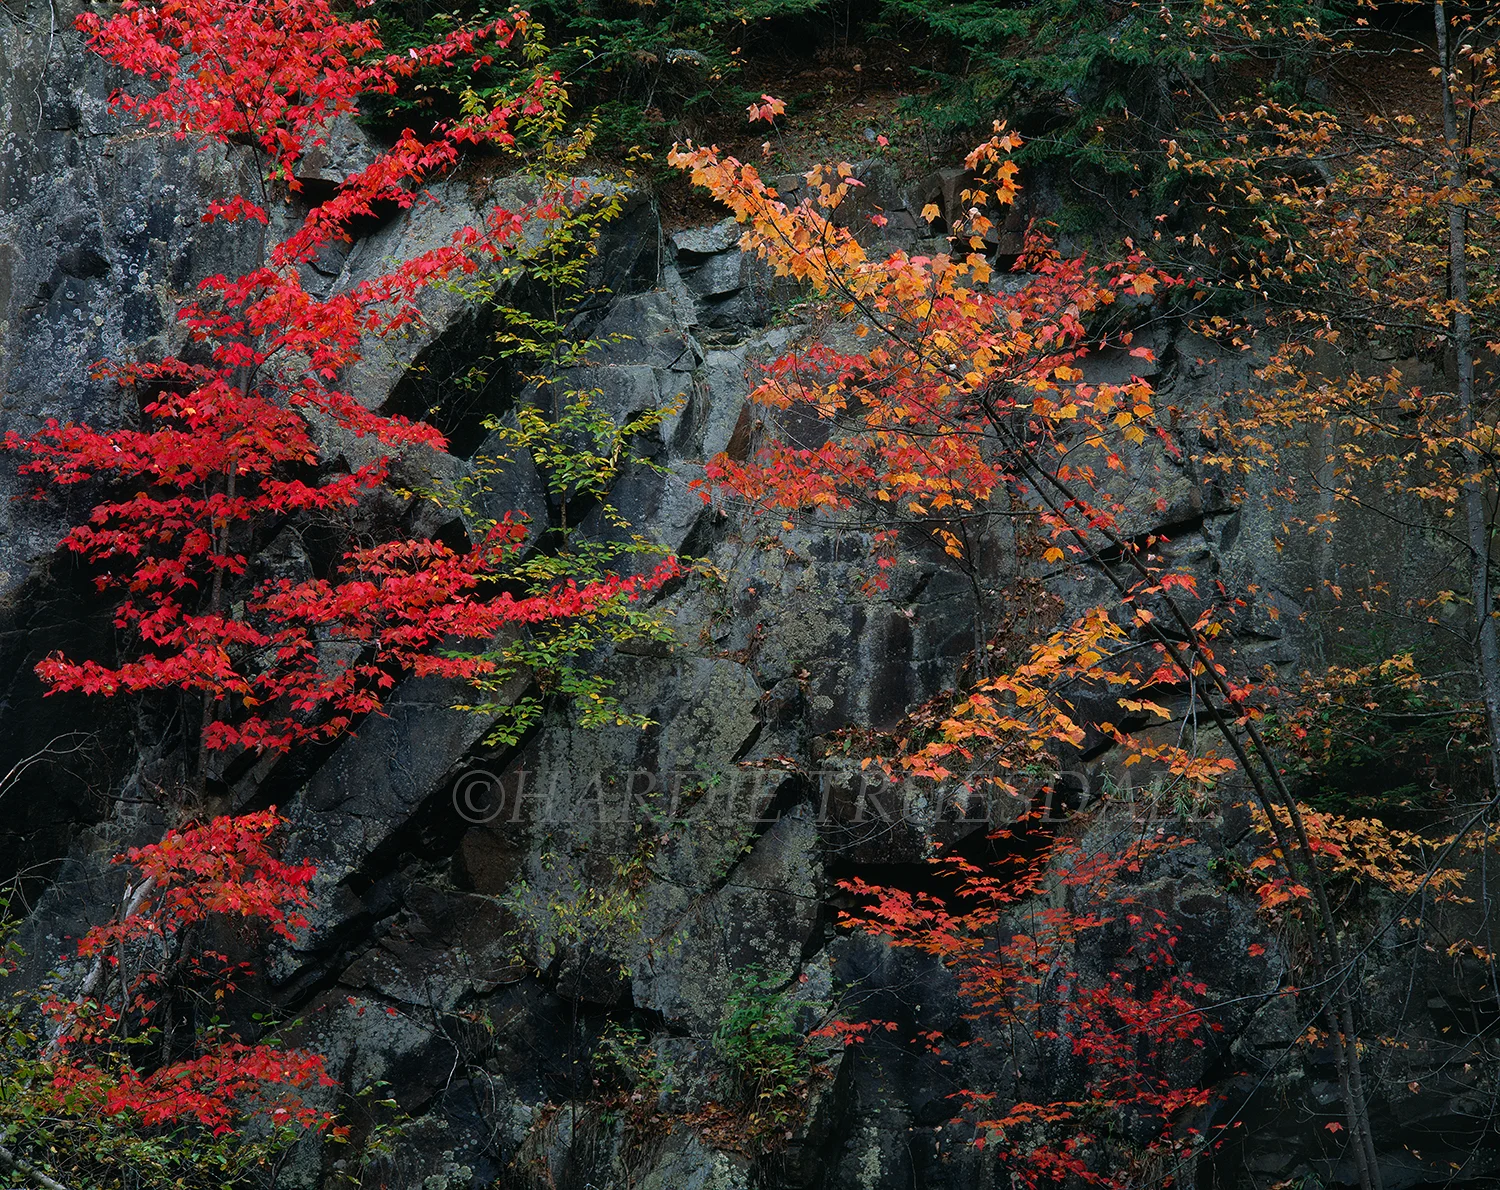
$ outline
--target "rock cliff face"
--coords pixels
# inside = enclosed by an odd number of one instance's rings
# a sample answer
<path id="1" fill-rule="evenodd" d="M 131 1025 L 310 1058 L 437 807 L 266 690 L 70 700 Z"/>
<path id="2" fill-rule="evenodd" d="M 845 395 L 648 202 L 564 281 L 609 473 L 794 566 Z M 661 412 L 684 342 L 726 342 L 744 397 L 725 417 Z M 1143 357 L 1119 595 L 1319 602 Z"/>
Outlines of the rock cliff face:
<path id="1" fill-rule="evenodd" d="M 681 584 L 660 599 L 676 647 L 600 659 L 631 707 L 650 712 L 655 728 L 580 731 L 559 715 L 512 750 L 487 747 L 488 720 L 453 708 L 462 691 L 411 680 L 380 716 L 326 754 L 237 774 L 221 791 L 229 809 L 278 804 L 294 823 L 288 851 L 318 864 L 318 913 L 304 938 L 271 954 L 266 989 L 351 1089 L 384 1080 L 413 1120 L 377 1174 L 389 1186 L 844 1190 L 1002 1186 L 990 1156 L 948 1139 L 956 1087 L 1015 1092 L 1022 1078 L 1058 1097 L 1079 1077 L 1064 1053 L 1023 1074 L 996 1048 L 947 1065 L 916 1047 L 873 1045 L 829 1053 L 783 1137 L 758 1147 L 702 1124 L 727 1082 L 713 1038 L 749 971 L 806 1027 L 836 1005 L 898 1022 L 900 1034 L 969 1027 L 945 971 L 835 930 L 836 881 L 856 871 L 919 883 L 923 859 L 941 845 L 984 851 L 986 829 L 1015 811 L 907 804 L 866 784 L 833 746 L 840 730 L 891 727 L 909 707 L 953 685 L 1018 573 L 1014 542 L 996 538 L 973 573 L 937 553 L 906 555 L 884 595 L 857 596 L 864 549 L 857 532 L 797 532 L 769 542 L 740 510 L 704 504 L 690 486 L 704 457 L 751 444 L 759 432 L 744 402 L 750 369 L 793 337 L 780 295 L 723 223 L 665 234 L 649 201 L 637 200 L 609 234 L 598 334 L 618 337 L 580 378 L 618 418 L 674 404 L 647 452 L 659 467 L 627 470 L 612 496 L 631 523 L 667 548 L 709 561 L 718 579 Z M 174 300 L 206 273 L 237 271 L 261 250 L 252 233 L 206 235 L 195 218 L 206 195 L 241 187 L 243 162 L 112 122 L 104 103 L 111 81 L 73 36 L 67 2 L 0 6 L 0 401 L 4 427 L 26 432 L 48 417 L 118 421 L 119 395 L 90 375 L 92 361 L 170 349 Z M 107 621 L 53 549 L 70 510 L 23 501 L 13 468 L 0 467 L 0 772 L 43 752 L 4 789 L 3 864 L 28 879 L 30 952 L 48 957 L 115 904 L 108 855 L 161 829 L 152 797 L 173 762 L 148 714 L 42 695 L 31 666 L 50 649 L 108 639 Z M 1278 944 L 1220 873 L 1243 845 L 1247 825 L 1231 814 L 1168 824 L 1198 837 L 1132 893 L 1169 912 L 1192 970 L 1226 1004 L 1221 1031 L 1187 1074 L 1219 1092 L 1195 1125 L 1242 1122 L 1218 1157 L 1179 1172 L 1179 1186 L 1333 1186 L 1349 1173 L 1319 1126 L 1336 1094 L 1331 1063 L 1292 1044 L 1306 1025 L 1266 995 L 1286 978 Z M 1378 1057 L 1377 1130 L 1389 1188 L 1493 1185 L 1500 1176 L 1489 1113 L 1497 1066 L 1444 1039 L 1456 1016 L 1492 1022 L 1500 1001 L 1469 968 L 1409 955 L 1384 937 L 1364 957 L 1368 1034 L 1400 1036 L 1402 1049 Z M 1288 666 L 1342 625 L 1318 614 L 1318 586 L 1371 559 L 1395 582 L 1419 564 L 1415 549 L 1378 523 L 1345 520 L 1331 541 L 1276 549 L 1270 517 L 1255 499 L 1236 504 L 1189 463 L 1146 451 L 1133 460 L 1132 528 L 1169 537 L 1167 548 L 1203 578 L 1261 591 L 1238 625 L 1238 648 L 1256 661 Z M 367 361 L 353 391 L 372 409 L 442 409 L 456 453 L 407 463 L 410 481 L 463 475 L 497 453 L 430 364 L 472 352 L 485 333 L 475 311 L 448 294 L 430 304 L 425 329 Z M 316 268 L 328 287 L 351 285 L 380 259 L 436 242 L 497 196 L 457 183 Z M 1157 333 L 1157 385 L 1187 410 L 1235 387 L 1243 365 L 1214 363 L 1208 346 L 1170 328 Z M 923 189 L 871 173 L 897 241 L 917 246 Z M 495 507 L 545 512 L 539 480 L 518 461 L 490 495 Z M 337 1155 L 305 1150 L 278 1178 L 284 1187 L 320 1185 Z M 1098 596 L 1089 577 L 1055 584 L 1059 610 Z M 1080 758 L 1080 783 L 1098 789 L 1112 762 L 1107 755 Z M 1107 816 L 1087 827 L 1098 846 L 1140 825 Z M 635 1086 L 639 1112 L 623 1111 L 599 1087 Z M 655 1052 L 649 1064 L 620 1057 L 628 1035 Z M 586 888 L 598 893 L 592 916 L 569 915 Z M 1088 959 L 1104 970 L 1123 958 L 1104 949 Z M 1454 923 L 1478 940 L 1486 925 Z"/>

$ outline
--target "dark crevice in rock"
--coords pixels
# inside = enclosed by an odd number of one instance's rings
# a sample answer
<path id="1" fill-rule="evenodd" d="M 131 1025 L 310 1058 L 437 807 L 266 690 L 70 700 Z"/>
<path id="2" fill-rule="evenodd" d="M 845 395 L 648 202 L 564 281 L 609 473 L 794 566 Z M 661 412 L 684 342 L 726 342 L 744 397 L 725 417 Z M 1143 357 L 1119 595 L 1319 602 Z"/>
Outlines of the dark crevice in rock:
<path id="1" fill-rule="evenodd" d="M 1020 876 L 1026 864 L 1040 854 L 1055 838 L 1055 824 L 1044 820 L 1032 820 L 1011 828 L 1007 836 L 999 836 L 978 823 L 930 861 L 873 861 L 834 852 L 828 862 L 827 879 L 830 888 L 836 889 L 840 881 L 857 878 L 870 884 L 931 896 L 956 913 L 974 905 L 960 890 L 968 878 L 946 869 L 944 861 L 950 859 L 983 865 L 996 872 L 1014 871 Z M 848 894 L 837 890 L 830 894 L 829 905 L 850 909 L 858 902 Z"/>
<path id="2" fill-rule="evenodd" d="M 494 336 L 498 323 L 486 312 L 471 312 L 454 320 L 453 324 L 418 354 L 379 409 L 382 414 L 426 421 L 444 434 L 450 455 L 469 460 L 479 451 L 489 433 L 484 421 L 501 415 L 512 406 L 522 382 L 515 366 L 495 353 Z"/>
<path id="3" fill-rule="evenodd" d="M 113 795 L 137 763 L 135 708 L 119 703 L 104 706 L 80 693 L 47 695 L 33 667 L 57 649 L 73 655 L 110 657 L 115 633 L 108 610 L 101 607 L 86 573 L 66 554 L 55 557 L 49 575 L 38 576 L 21 589 L 12 606 L 15 612 L 0 637 L 0 714 L 7 728 L 0 736 L 0 778 L 12 774 L 0 794 L 4 825 L 0 830 L 0 878 L 20 881 L 23 900 L 37 896 L 80 829 L 106 820 L 113 809 Z"/>
<path id="4" fill-rule="evenodd" d="M 1148 559 L 1152 553 L 1160 553 L 1161 546 L 1187 534 L 1203 530 L 1206 514 L 1200 514 L 1177 521 L 1156 525 L 1123 539 L 1127 545 Z M 1109 545 L 1096 550 L 1096 564 L 1115 565 L 1123 563 L 1125 546 Z"/>
<path id="5" fill-rule="evenodd" d="M 357 244 L 397 221 L 407 208 L 392 199 L 377 199 L 372 202 L 370 211 L 350 217 L 345 223 L 351 241 Z M 311 175 L 304 171 L 299 174 L 300 198 L 310 212 L 337 196 L 342 184 L 328 178 Z"/>

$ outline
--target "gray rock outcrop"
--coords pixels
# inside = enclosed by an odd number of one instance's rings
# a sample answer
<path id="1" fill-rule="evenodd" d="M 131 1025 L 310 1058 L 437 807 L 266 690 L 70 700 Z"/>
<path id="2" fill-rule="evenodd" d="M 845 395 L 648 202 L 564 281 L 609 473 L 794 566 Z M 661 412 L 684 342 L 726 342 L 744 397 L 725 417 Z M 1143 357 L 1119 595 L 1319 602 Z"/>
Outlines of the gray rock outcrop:
<path id="1" fill-rule="evenodd" d="M 813 523 L 771 538 L 748 510 L 703 501 L 694 486 L 705 457 L 751 450 L 770 430 L 744 402 L 756 364 L 797 341 L 776 280 L 746 252 L 731 221 L 665 232 L 643 196 L 609 236 L 601 267 L 613 295 L 579 329 L 611 341 L 566 382 L 598 393 L 612 418 L 669 410 L 611 495 L 633 530 L 703 566 L 656 603 L 676 642 L 597 659 L 627 705 L 655 723 L 583 732 L 559 711 L 513 749 L 490 744 L 491 719 L 453 708 L 464 692 L 434 680 L 406 680 L 380 715 L 322 754 L 253 766 L 226 779 L 222 799 L 234 809 L 277 803 L 293 822 L 287 851 L 318 864 L 317 910 L 304 938 L 269 952 L 263 992 L 352 1089 L 382 1081 L 415 1121 L 377 1174 L 402 1187 L 635 1187 L 641 1190 L 941 1190 L 1004 1185 L 996 1156 L 964 1143 L 951 1096 L 960 1085 L 1065 1097 L 1078 1079 L 1065 1054 L 1021 1072 L 996 1037 L 954 1065 L 906 1043 L 825 1051 L 808 1067 L 797 1114 L 752 1139 L 715 1119 L 714 1102 L 742 1094 L 722 1056 L 725 1010 L 749 972 L 804 1033 L 838 1010 L 894 1021 L 901 1040 L 929 1030 L 979 1033 L 942 966 L 835 929 L 840 880 L 863 871 L 921 888 L 926 858 L 946 847 L 986 855 L 988 830 L 1013 822 L 1018 806 L 957 804 L 941 791 L 886 788 L 861 771 L 843 741 L 896 728 L 910 708 L 954 688 L 1000 624 L 1023 568 L 1015 527 L 998 517 L 967 567 L 922 544 L 905 545 L 886 592 L 858 596 L 868 546 L 862 530 Z M 113 426 L 129 415 L 93 363 L 173 350 L 175 302 L 204 274 L 243 271 L 263 250 L 257 231 L 199 225 L 204 196 L 245 186 L 246 160 L 116 123 L 105 102 L 112 81 L 71 32 L 69 3 L 0 5 L 0 419 L 23 434 L 53 417 Z M 54 549 L 76 507 L 28 500 L 29 482 L 0 465 L 0 769 L 50 747 L 4 794 L 6 874 L 26 872 L 35 901 L 26 937 L 49 956 L 111 910 L 119 889 L 104 860 L 162 827 L 150 804 L 172 762 L 153 714 L 43 697 L 30 667 L 51 649 L 108 642 L 108 618 Z M 1348 1172 L 1320 1127 L 1332 1103 L 1331 1064 L 1318 1050 L 1292 1052 L 1305 1025 L 1275 996 L 1290 960 L 1225 873 L 1249 854 L 1233 814 L 1179 825 L 1200 837 L 1131 890 L 1175 923 L 1189 968 L 1227 1005 L 1215 1042 L 1178 1072 L 1217 1091 L 1196 1127 L 1245 1118 L 1244 1136 L 1177 1175 L 1179 1187 L 1333 1186 Z M 1235 646 L 1254 663 L 1290 668 L 1344 624 L 1321 593 L 1379 556 L 1382 574 L 1414 586 L 1426 547 L 1356 513 L 1321 538 L 1288 542 L 1263 502 L 1155 445 L 1126 458 L 1116 489 L 1130 525 L 1200 580 L 1257 591 L 1234 623 Z M 1500 1065 L 1445 1039 L 1452 1018 L 1496 1011 L 1472 963 L 1418 963 L 1387 938 L 1371 946 L 1362 969 L 1372 1032 L 1401 1032 L 1406 1050 L 1380 1060 L 1377 1114 L 1387 1188 L 1495 1185 L 1491 1104 Z M 469 361 L 484 350 L 484 316 L 461 292 L 439 291 L 413 334 L 375 349 L 349 380 L 367 408 L 406 412 L 435 403 L 461 427 L 452 455 L 402 458 L 404 484 L 461 478 L 501 456 L 496 440 L 426 368 L 445 353 Z M 441 242 L 491 203 L 524 201 L 526 182 L 457 180 L 314 268 L 329 292 L 378 272 L 383 262 Z M 1152 378 L 1176 406 L 1206 406 L 1245 381 L 1245 368 L 1180 329 L 1162 330 Z M 951 205 L 963 178 L 952 170 L 910 187 L 870 166 L 862 205 L 888 212 L 888 244 L 933 244 L 919 213 L 927 198 Z M 520 507 L 545 522 L 548 495 L 532 461 L 508 461 L 482 512 Z M 1099 570 L 1046 576 L 1055 621 L 1108 595 Z M 1075 802 L 1123 778 L 1095 734 L 1076 761 Z M 306 170 L 325 183 L 369 152 L 351 125 Z M 306 1150 L 277 1186 L 329 1185 L 337 1155 Z M 1128 376 L 1133 360 L 1106 356 L 1090 363 L 1100 379 Z M 1103 942 L 1081 959 L 1104 973 L 1126 960 Z M 1126 826 L 1106 815 L 1088 828 L 1101 847 Z M 1490 926 L 1474 913 L 1453 922 L 1474 939 Z M 596 514 L 588 532 L 619 532 Z M 1172 730 L 1192 712 L 1179 698 Z"/>

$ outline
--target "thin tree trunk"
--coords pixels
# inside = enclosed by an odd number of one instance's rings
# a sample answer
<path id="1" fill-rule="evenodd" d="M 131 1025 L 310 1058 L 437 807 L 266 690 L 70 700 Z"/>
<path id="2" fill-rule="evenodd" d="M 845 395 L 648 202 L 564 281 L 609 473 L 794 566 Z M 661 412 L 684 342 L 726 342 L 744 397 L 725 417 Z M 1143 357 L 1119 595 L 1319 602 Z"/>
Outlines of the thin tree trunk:
<path id="1" fill-rule="evenodd" d="M 1490 571 L 1490 524 L 1483 478 L 1473 463 L 1470 448 L 1475 428 L 1475 376 L 1472 319 L 1468 306 L 1467 247 L 1467 212 L 1459 202 L 1448 202 L 1448 239 L 1450 295 L 1454 309 L 1450 333 L 1457 367 L 1457 400 L 1461 431 L 1466 443 L 1460 462 L 1469 473 L 1464 477 L 1463 496 L 1467 541 L 1471 555 L 1471 596 L 1475 619 L 1476 652 L 1479 686 L 1484 705 L 1490 750 L 1492 788 L 1500 794 L 1500 629 L 1491 608 Z M 1434 11 L 1443 105 L 1444 132 L 1449 159 L 1447 182 L 1450 192 L 1461 188 L 1467 179 L 1453 88 L 1446 8 L 1444 0 L 1435 0 Z"/>
<path id="2" fill-rule="evenodd" d="M 94 996 L 104 981 L 107 973 L 106 958 L 102 950 L 95 958 L 80 987 L 73 1007 L 60 1015 L 52 1024 L 49 1041 L 42 1051 L 43 1060 L 52 1060 L 61 1053 L 64 1035 L 77 1015 L 77 1004 Z M 156 877 L 148 876 L 137 886 L 125 888 L 119 920 L 124 921 L 137 913 L 156 887 Z"/>
<path id="3" fill-rule="evenodd" d="M 1239 728 L 1210 693 L 1204 704 L 1255 793 L 1291 874 L 1291 857 L 1298 854 L 1322 922 L 1322 980 L 1333 985 L 1324 1009 L 1335 1041 L 1334 1055 L 1360 1190 L 1383 1190 L 1362 1072 L 1353 996 L 1348 986 L 1354 971 L 1339 939 L 1330 900 L 1298 804 L 1283 779 L 1274 754 L 1251 719 L 1244 722 L 1243 732 L 1251 747 L 1247 750 Z M 1167 591 L 1159 594 L 1186 640 L 1185 647 L 1172 640 L 1154 619 L 1144 626 L 1188 683 L 1194 681 L 1193 656 L 1197 657 L 1209 685 L 1226 706 L 1234 706 L 1231 693 L 1202 635 Z M 1017 452 L 1042 485 L 1055 488 L 1065 503 L 1060 505 L 1038 487 L 1038 495 L 1054 514 L 1066 522 L 1066 507 L 1087 508 L 1087 502 L 1054 473 L 1042 466 L 1024 443 L 1016 440 Z M 1071 534 L 1124 600 L 1130 600 L 1130 588 L 1101 557 L 1082 528 L 1069 523 Z M 1102 524 L 1092 526 L 1120 552 L 1122 560 L 1148 581 L 1151 574 L 1131 543 Z M 990 423 L 1004 435 L 1015 437 L 987 406 Z M 1270 789 L 1251 761 L 1251 750 L 1271 784 Z M 1295 838 L 1287 838 L 1288 824 Z"/>
<path id="4" fill-rule="evenodd" d="M 206 689 L 202 698 L 195 778 L 197 801 L 200 806 L 206 794 L 209 762 L 206 740 L 208 729 L 214 721 L 217 711 L 216 701 Z M 224 572 L 222 566 L 215 565 L 209 605 L 210 615 L 222 616 L 224 596 Z M 215 534 L 215 548 L 219 556 L 227 556 L 230 546 L 231 523 L 226 516 L 225 524 Z M 236 456 L 231 456 L 230 468 L 226 483 L 226 501 L 232 503 L 236 497 L 237 483 Z"/>

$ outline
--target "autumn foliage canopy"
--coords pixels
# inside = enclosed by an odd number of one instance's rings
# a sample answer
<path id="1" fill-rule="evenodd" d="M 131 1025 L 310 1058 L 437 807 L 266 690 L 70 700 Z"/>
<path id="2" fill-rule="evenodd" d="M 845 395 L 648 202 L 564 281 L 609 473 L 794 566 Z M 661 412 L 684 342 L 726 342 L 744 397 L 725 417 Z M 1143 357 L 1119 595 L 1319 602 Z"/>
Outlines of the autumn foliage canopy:
<path id="1" fill-rule="evenodd" d="M 1439 838 L 1302 805 L 1267 731 L 1276 728 L 1307 756 L 1336 747 L 1328 707 L 1375 674 L 1416 687 L 1402 665 L 1328 672 L 1315 713 L 1275 708 L 1280 689 L 1240 671 L 1221 640 L 1251 595 L 1192 573 L 1136 514 L 1155 473 L 1185 462 L 1183 436 L 1143 373 L 1155 361 L 1136 333 L 1150 304 L 1209 286 L 1132 241 L 1111 261 L 1069 255 L 1032 227 L 1010 276 L 996 264 L 993 231 L 1018 197 L 1017 134 L 999 122 L 964 164 L 973 178 L 943 250 L 875 252 L 886 216 L 853 226 L 861 182 L 847 162 L 809 170 L 797 201 L 718 148 L 682 144 L 669 160 L 741 221 L 743 249 L 818 301 L 824 334 L 765 364 L 752 390 L 754 442 L 707 461 L 699 493 L 794 530 L 797 520 L 858 535 L 869 548 L 868 593 L 887 592 L 902 561 L 924 550 L 969 575 L 1014 517 L 1005 545 L 1036 572 L 1086 572 L 1102 595 L 1025 640 L 977 639 L 961 683 L 870 744 L 860 763 L 963 800 L 977 793 L 965 773 L 1012 799 L 1038 766 L 1109 751 L 1195 811 L 1231 776 L 1249 803 L 1242 879 L 1263 922 L 1296 937 L 1311 990 L 1300 1003 L 1327 1040 L 1358 1180 L 1379 1187 L 1343 911 L 1362 890 L 1461 904 L 1464 874 L 1447 863 L 1463 832 Z M 397 55 L 387 52 L 376 24 L 324 0 L 130 0 L 77 21 L 93 50 L 130 78 L 112 106 L 142 126 L 253 167 L 258 195 L 226 194 L 208 203 L 201 221 L 259 244 L 247 272 L 207 278 L 178 312 L 180 348 L 167 359 L 103 361 L 98 373 L 136 398 L 118 426 L 53 422 L 2 440 L 44 501 L 74 489 L 89 510 L 60 543 L 112 605 L 118 656 L 49 655 L 36 668 L 50 692 L 184 694 L 202 778 L 204 753 L 279 753 L 355 731 L 405 677 L 508 678 L 494 639 L 618 614 L 680 572 L 673 559 L 642 575 L 519 581 L 533 538 L 521 514 L 504 514 L 454 543 L 409 535 L 392 515 L 395 463 L 448 445 L 434 428 L 371 407 L 350 380 L 371 343 L 417 327 L 430 289 L 490 276 L 569 201 L 566 186 L 485 218 L 385 272 L 325 289 L 308 268 L 369 220 L 414 207 L 474 149 L 505 153 L 528 121 L 546 127 L 564 97 L 559 78 L 535 70 L 498 100 L 467 92 L 453 120 L 403 132 L 327 194 L 309 195 L 298 165 L 370 96 L 391 95 L 425 69 L 476 70 L 523 49 L 530 19 L 518 12 Z M 1221 1139 L 1194 1123 L 1213 1115 L 1213 1096 L 1190 1076 L 1222 1028 L 1167 911 L 1140 890 L 1192 843 L 1161 828 L 1100 840 L 1023 813 L 1009 866 L 937 857 L 949 897 L 849 878 L 844 925 L 946 967 L 979 1041 L 913 1038 L 935 1053 L 1009 1036 L 1013 1083 L 956 1092 L 969 1144 L 996 1157 L 1016 1187 L 1166 1185 Z M 1350 501 L 1369 472 L 1395 472 L 1387 490 L 1480 521 L 1494 437 L 1475 412 L 1473 316 L 1493 313 L 1494 295 L 1463 298 L 1465 207 L 1493 211 L 1482 161 L 1459 149 L 1451 94 L 1444 137 L 1382 123 L 1382 145 L 1310 190 L 1291 164 L 1318 156 L 1339 127 L 1276 107 L 1232 114 L 1218 154 L 1169 143 L 1169 168 L 1251 209 L 1273 192 L 1279 213 L 1252 217 L 1269 248 L 1219 261 L 1239 289 L 1269 299 L 1339 273 L 1346 320 L 1385 333 L 1383 318 L 1410 320 L 1469 369 L 1462 399 L 1405 385 L 1399 373 L 1328 380 L 1304 365 L 1346 331 L 1312 304 L 1285 307 L 1290 332 L 1255 377 L 1263 387 L 1215 425 L 1225 448 L 1194 461 L 1238 473 L 1279 470 L 1286 437 L 1310 419 L 1352 430 L 1328 452 L 1330 499 Z M 117 858 L 132 872 L 117 916 L 85 934 L 67 960 L 86 975 L 48 1001 L 40 1102 L 75 1125 L 235 1136 L 254 1118 L 281 1132 L 342 1135 L 316 1097 L 334 1086 L 321 1056 L 215 1027 L 171 1041 L 172 1008 L 188 991 L 222 1002 L 249 974 L 212 944 L 213 932 L 250 923 L 288 941 L 306 927 L 312 866 L 279 856 L 275 811 L 188 824 Z M 261 559 L 272 540 L 311 531 L 339 544 L 295 573 L 272 573 Z M 1476 639 L 1492 639 L 1486 730 L 1500 722 L 1500 648 L 1492 615 L 1477 610 Z M 1449 218 L 1451 230 L 1400 271 L 1389 267 L 1411 229 Z M 1021 1071 L 1054 1062 L 1078 1071 L 1076 1096 L 1060 1098 Z M 1471 542 L 1474 609 L 1491 606 L 1483 524 Z M 1257 41 L 1262 23 L 1229 14 L 1200 26 Z M 888 1022 L 834 1021 L 824 1038 L 860 1041 Z M 787 105 L 767 94 L 747 109 L 751 122 L 775 123 Z M 1432 617 L 1460 597 L 1443 588 L 1417 607 Z M 1494 80 L 1493 54 L 1470 52 L 1476 78 Z M 534 413 L 525 432 L 557 430 Z"/>

